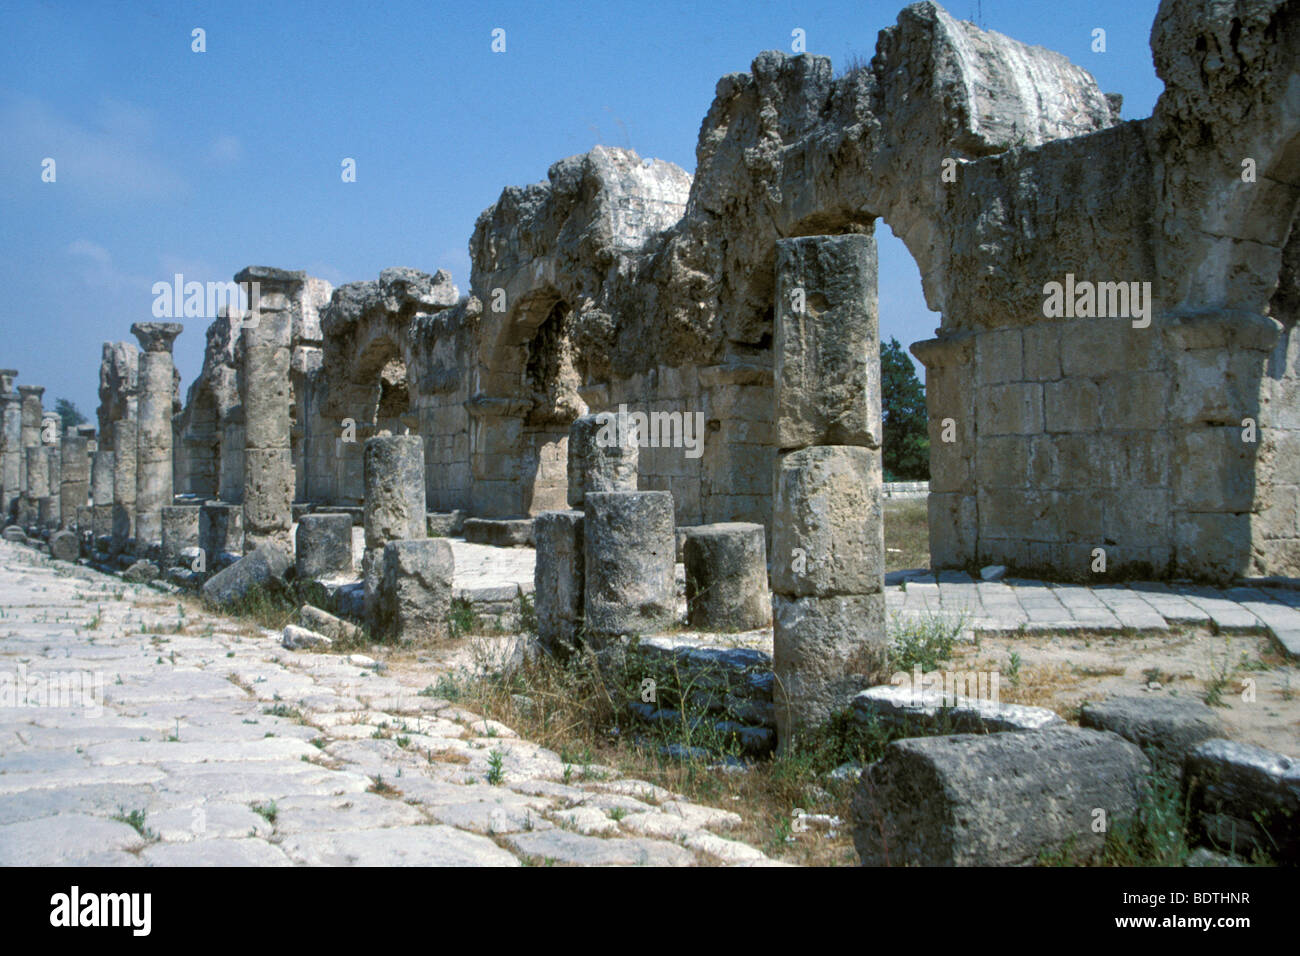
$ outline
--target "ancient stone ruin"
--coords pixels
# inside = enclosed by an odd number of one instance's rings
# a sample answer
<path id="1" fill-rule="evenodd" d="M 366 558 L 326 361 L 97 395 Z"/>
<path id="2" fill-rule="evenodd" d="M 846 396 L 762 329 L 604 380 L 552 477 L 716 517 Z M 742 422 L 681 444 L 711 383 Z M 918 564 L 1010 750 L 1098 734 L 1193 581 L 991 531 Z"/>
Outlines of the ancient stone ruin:
<path id="1" fill-rule="evenodd" d="M 909 5 L 881 35 L 871 62 L 837 76 L 828 57 L 762 52 L 747 72 L 723 76 L 699 133 L 696 172 L 604 145 L 553 164 L 544 183 L 507 187 L 474 224 L 465 294 L 447 272 L 397 268 L 337 287 L 299 271 L 251 265 L 233 278 L 260 291 L 252 309 L 229 309 L 208 326 L 202 371 L 181 398 L 171 352 L 181 324 L 137 322 L 131 341 L 103 343 L 97 432 L 87 436 L 43 419 L 42 390 L 1 369 L 0 500 L 15 538 L 45 539 L 52 554 L 192 587 L 220 606 L 289 577 L 321 582 L 333 605 L 308 609 L 286 644 L 322 647 L 348 626 L 412 643 L 447 639 L 456 589 L 451 538 L 534 547 L 537 638 L 552 650 L 665 632 L 681 624 L 707 632 L 772 629 L 773 655 L 756 748 L 787 747 L 847 707 L 877 718 L 896 705 L 876 692 L 887 657 L 876 226 L 888 225 L 914 256 L 938 329 L 911 350 L 925 366 L 931 454 L 928 519 L 932 568 L 957 572 L 993 565 L 1052 581 L 1181 580 L 1223 585 L 1300 579 L 1300 103 L 1300 11 L 1282 0 L 1229 4 L 1164 0 L 1150 34 L 1163 91 L 1152 117 L 1123 121 L 1119 101 L 1063 56 L 960 22 L 932 1 Z M 1150 766 L 1125 718 L 1095 714 L 1076 729 L 1042 714 L 995 718 L 972 711 L 973 743 L 962 734 L 901 740 L 864 774 L 855 825 L 864 862 L 1021 863 L 1061 846 L 1093 806 L 1132 815 Z M 1171 756 L 1210 829 L 1251 814 L 1231 769 L 1273 760 L 1206 737 Z M 998 809 L 1036 818 L 1014 843 L 999 842 Z M 1273 797 L 1282 816 L 1294 802 L 1294 769 Z M 955 833 L 945 820 L 983 818 L 977 832 Z M 945 805 L 915 802 L 918 786 L 944 794 Z M 685 621 L 678 621 L 678 562 L 684 567 Z M 1174 719 L 1178 733 L 1204 715 Z"/>

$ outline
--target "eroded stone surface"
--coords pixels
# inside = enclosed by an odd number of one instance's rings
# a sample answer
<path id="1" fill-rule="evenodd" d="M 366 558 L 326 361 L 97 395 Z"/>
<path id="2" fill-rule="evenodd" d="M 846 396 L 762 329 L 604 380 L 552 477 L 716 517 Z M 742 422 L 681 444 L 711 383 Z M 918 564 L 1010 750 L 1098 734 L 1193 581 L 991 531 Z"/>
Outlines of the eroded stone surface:
<path id="1" fill-rule="evenodd" d="M 593 865 L 686 865 L 764 861 L 762 852 L 714 834 L 734 826 L 734 813 L 695 805 L 646 782 L 612 779 L 577 787 L 561 783 L 571 770 L 557 754 L 520 738 L 510 728 L 420 692 L 437 678 L 427 669 L 397 681 L 345 655 L 282 650 L 271 631 L 248 636 L 241 625 L 205 612 L 189 612 L 185 633 L 176 633 L 176 602 L 85 568 L 58 564 L 22 545 L 0 542 L 0 606 L 7 607 L 0 668 L 26 661 L 29 675 L 46 666 L 88 678 L 61 707 L 13 707 L 0 710 L 0 860 L 7 865 L 283 866 L 288 865 L 518 865 L 523 859 Z M 57 621 L 86 621 L 98 616 L 96 627 L 79 633 Z M 683 844 L 642 834 L 671 831 Z M 622 825 L 637 812 L 655 819 Z M 637 797 L 659 801 L 657 810 Z"/>

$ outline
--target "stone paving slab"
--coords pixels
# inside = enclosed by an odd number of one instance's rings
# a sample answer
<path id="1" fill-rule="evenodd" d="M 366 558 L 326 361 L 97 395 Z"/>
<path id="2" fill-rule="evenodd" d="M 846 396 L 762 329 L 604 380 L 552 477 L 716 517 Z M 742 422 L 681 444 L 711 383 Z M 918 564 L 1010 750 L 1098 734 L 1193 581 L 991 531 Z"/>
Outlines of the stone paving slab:
<path id="1" fill-rule="evenodd" d="M 1085 630 L 1103 632 L 1129 631 L 1160 632 L 1176 626 L 1213 627 L 1223 632 L 1268 633 L 1286 655 L 1300 660 L 1300 588 L 1270 585 L 1218 589 L 1205 586 L 1173 585 L 1163 582 L 1138 582 L 1092 586 L 1051 583 L 1016 577 L 994 582 L 972 582 L 964 572 L 931 572 L 917 571 L 891 573 L 886 589 L 887 612 L 904 618 L 959 614 L 966 618 L 965 627 L 969 631 L 1044 633 Z"/>
<path id="2" fill-rule="evenodd" d="M 734 827 L 734 813 L 693 804 L 648 782 L 621 779 L 609 768 L 584 768 L 613 777 L 572 787 L 562 782 L 572 771 L 558 755 L 519 736 L 513 729 L 445 701 L 420 695 L 439 675 L 434 665 L 402 681 L 336 655 L 286 652 L 275 635 L 206 612 L 178 615 L 175 599 L 83 567 L 62 564 L 8 541 L 0 546 L 0 674 L 56 679 L 49 694 L 0 708 L 0 865 L 207 866 L 363 865 L 510 866 L 550 860 L 579 865 L 751 865 L 772 863 L 760 850 L 712 833 Z M 86 674 L 94 678 L 61 691 L 57 681 Z"/>

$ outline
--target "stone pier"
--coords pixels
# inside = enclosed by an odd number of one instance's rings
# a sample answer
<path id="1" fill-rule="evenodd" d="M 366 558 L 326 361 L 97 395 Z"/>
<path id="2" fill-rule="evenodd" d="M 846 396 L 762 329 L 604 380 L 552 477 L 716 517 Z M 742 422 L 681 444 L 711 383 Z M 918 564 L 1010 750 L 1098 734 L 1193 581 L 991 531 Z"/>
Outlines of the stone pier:
<path id="1" fill-rule="evenodd" d="M 195 504 L 166 506 L 161 511 L 161 559 L 164 567 L 169 567 L 189 564 L 192 557 L 185 554 L 187 550 L 199 547 L 200 531 L 200 506 Z"/>
<path id="2" fill-rule="evenodd" d="M 114 495 L 115 451 L 97 451 L 93 454 L 91 471 L 92 521 L 92 541 L 98 549 L 101 541 L 111 538 Z"/>
<path id="3" fill-rule="evenodd" d="M 200 538 L 199 545 L 205 553 L 205 560 L 215 567 L 219 556 L 223 554 L 240 555 L 244 552 L 243 513 L 241 505 L 224 502 L 207 502 L 200 507 Z"/>
<path id="4" fill-rule="evenodd" d="M 24 449 L 39 445 L 41 441 L 42 405 L 43 386 L 21 385 L 18 387 L 21 403 L 21 426 L 20 433 L 21 447 L 24 451 L 24 456 L 20 459 L 21 465 L 20 485 L 25 491 L 29 485 L 26 472 L 27 462 Z"/>
<path id="5" fill-rule="evenodd" d="M 49 455 L 46 446 L 39 444 L 25 448 L 25 472 L 26 482 L 19 512 L 19 522 L 26 530 L 35 527 L 39 519 L 39 501 L 49 496 Z"/>
<path id="6" fill-rule="evenodd" d="M 48 455 L 48 474 L 49 502 L 48 509 L 41 521 L 42 526 L 52 533 L 61 527 L 62 439 L 61 419 L 56 413 L 48 411 L 43 413 L 41 435 Z"/>
<path id="7" fill-rule="evenodd" d="M 126 416 L 115 421 L 112 425 L 114 448 L 113 473 L 113 497 L 110 554 L 117 555 L 126 550 L 135 538 L 135 523 L 137 480 L 137 396 L 132 388 L 124 394 Z"/>
<path id="8" fill-rule="evenodd" d="M 12 369 L 0 369 L 0 524 L 7 523 L 22 492 L 23 453 L 22 448 L 22 397 L 14 388 L 14 379 L 19 372 Z"/>
<path id="9" fill-rule="evenodd" d="M 854 693 L 869 686 L 886 661 L 882 495 L 880 362 L 876 289 L 877 267 L 875 238 L 863 235 L 808 237 L 778 241 L 776 261 L 775 424 L 778 452 L 770 567 L 774 592 L 774 658 L 776 719 L 780 749 L 786 749 L 800 730 L 816 726 L 847 706 Z"/>
<path id="10" fill-rule="evenodd" d="M 152 546 L 162 544 L 161 509 L 173 503 L 173 436 L 172 423 L 174 386 L 173 341 L 184 329 L 180 323 L 144 322 L 133 324 L 131 330 L 138 340 L 142 349 L 138 369 L 137 447 L 135 513 L 136 551 L 142 553 Z"/>
<path id="11" fill-rule="evenodd" d="M 534 599 L 539 641 L 549 648 L 575 645 L 582 629 L 584 605 L 585 575 L 583 512 L 574 510 L 542 512 L 534 518 L 534 537 L 536 552 Z"/>
<path id="12" fill-rule="evenodd" d="M 612 411 L 578 417 L 571 425 L 568 449 L 568 473 L 567 499 L 571 508 L 582 508 L 585 492 L 637 491 L 638 482 L 638 437 L 635 429 Z"/>
<path id="13" fill-rule="evenodd" d="M 88 440 L 80 434 L 66 434 L 61 445 L 61 460 L 60 505 L 61 527 L 66 528 L 76 527 L 78 519 L 78 509 L 85 506 L 90 495 L 90 475 L 87 448 Z"/>
<path id="14" fill-rule="evenodd" d="M 291 445 L 290 347 L 293 322 L 286 296 L 273 293 L 260 296 L 257 310 L 241 328 L 243 363 L 240 390 L 244 421 L 244 460 L 243 519 L 246 552 L 268 543 L 291 555 L 292 504 L 295 484 Z M 246 274 L 240 273 L 235 280 L 242 281 Z"/>
<path id="15" fill-rule="evenodd" d="M 672 625 L 675 614 L 676 595 L 674 571 L 676 548 L 672 494 L 664 491 L 584 493 L 584 622 L 587 635 L 600 639 L 660 631 Z"/>
<path id="16" fill-rule="evenodd" d="M 379 612 L 378 596 L 383 572 L 383 550 L 387 542 L 426 538 L 427 534 L 425 496 L 423 443 L 418 436 L 380 436 L 368 440 L 364 445 L 363 470 L 365 497 L 364 515 L 365 551 L 362 570 L 365 584 L 365 604 L 367 616 L 374 619 Z"/>

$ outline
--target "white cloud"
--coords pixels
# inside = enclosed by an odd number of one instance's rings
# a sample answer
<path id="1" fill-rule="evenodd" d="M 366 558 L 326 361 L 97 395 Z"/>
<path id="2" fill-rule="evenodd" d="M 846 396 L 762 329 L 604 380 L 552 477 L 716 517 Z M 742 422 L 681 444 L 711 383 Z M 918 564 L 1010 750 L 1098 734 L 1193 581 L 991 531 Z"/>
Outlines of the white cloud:
<path id="1" fill-rule="evenodd" d="M 132 275 L 116 267 L 110 252 L 102 245 L 87 239 L 79 238 L 68 245 L 66 252 L 78 262 L 74 272 L 85 285 L 107 296 L 124 300 L 137 299 L 142 302 L 150 302 L 152 281 L 145 277 Z"/>
<path id="2" fill-rule="evenodd" d="M 4 94 L 0 100 L 0 129 L 8 147 L 0 155 L 5 176 L 26 177 L 38 184 L 43 158 L 53 158 L 57 166 L 56 186 L 98 199 L 127 200 L 167 198 L 186 192 L 187 182 L 161 159 L 155 146 L 155 124 L 151 112 L 128 102 L 103 99 L 90 122 L 80 122 L 58 113 L 51 105 L 38 98 Z"/>

